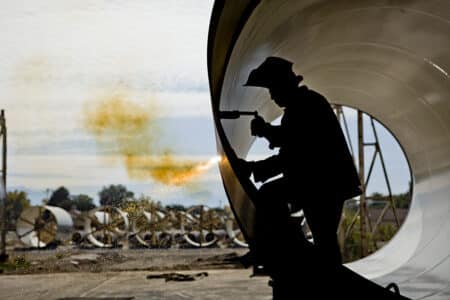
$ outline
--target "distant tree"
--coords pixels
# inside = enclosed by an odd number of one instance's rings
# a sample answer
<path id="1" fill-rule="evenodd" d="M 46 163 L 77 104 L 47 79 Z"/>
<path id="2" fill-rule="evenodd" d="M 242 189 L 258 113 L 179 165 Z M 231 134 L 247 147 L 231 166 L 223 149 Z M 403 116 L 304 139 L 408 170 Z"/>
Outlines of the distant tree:
<path id="1" fill-rule="evenodd" d="M 225 212 L 225 208 L 221 207 L 214 207 L 210 209 L 217 213 L 222 214 L 226 213 Z"/>
<path id="2" fill-rule="evenodd" d="M 395 204 L 397 208 L 402 208 L 406 209 L 409 208 L 411 200 L 411 195 L 409 191 L 407 192 L 395 195 L 393 195 L 393 199 Z"/>
<path id="3" fill-rule="evenodd" d="M 103 205 L 111 205 L 115 207 L 120 207 L 128 198 L 132 198 L 135 194 L 127 189 L 124 185 L 118 184 L 120 185 L 111 185 L 107 187 L 103 187 L 101 191 L 99 192 L 100 204 Z"/>
<path id="4" fill-rule="evenodd" d="M 378 201 L 385 200 L 386 196 L 385 196 L 382 194 L 378 192 L 374 192 L 371 196 L 372 199 Z"/>
<path id="5" fill-rule="evenodd" d="M 166 205 L 166 209 L 170 210 L 179 211 L 186 211 L 187 209 L 186 207 L 180 204 L 172 204 L 170 205 Z"/>
<path id="6" fill-rule="evenodd" d="M 70 210 L 73 204 L 72 200 L 70 198 L 70 194 L 67 188 L 63 186 L 61 186 L 53 192 L 47 204 L 53 206 L 61 207 L 62 208 L 68 211 Z"/>
<path id="7" fill-rule="evenodd" d="M 395 204 L 396 208 L 402 208 L 406 209 L 409 208 L 410 203 L 411 199 L 411 196 L 409 191 L 406 192 L 392 195 L 392 198 Z M 371 199 L 377 201 L 389 201 L 389 199 L 388 195 L 384 195 L 378 192 L 376 192 L 371 195 Z"/>
<path id="8" fill-rule="evenodd" d="M 155 202 L 151 197 L 141 194 L 138 198 L 134 199 L 135 198 L 129 198 L 128 197 L 127 202 L 133 202 L 135 206 L 137 206 L 145 210 L 149 210 L 152 206 L 160 208 L 162 206 L 161 202 Z"/>
<path id="9" fill-rule="evenodd" d="M 83 211 L 88 211 L 96 207 L 96 206 L 93 202 L 93 198 L 90 197 L 90 196 L 83 194 L 78 195 L 72 196 L 72 205 L 74 205 L 78 210 Z"/>
<path id="10" fill-rule="evenodd" d="M 128 213 L 128 216 L 132 218 L 140 215 L 142 211 L 147 211 L 147 212 L 151 211 L 152 207 L 157 204 L 153 201 L 152 201 L 150 197 L 144 195 L 140 195 L 137 199 L 133 198 L 128 198 L 123 201 L 122 202 L 120 206 L 121 209 Z"/>
<path id="11" fill-rule="evenodd" d="M 30 206 L 30 201 L 26 192 L 22 191 L 15 190 L 7 193 L 6 206 L 6 218 L 8 227 L 14 229 L 17 220 L 24 209 Z"/>

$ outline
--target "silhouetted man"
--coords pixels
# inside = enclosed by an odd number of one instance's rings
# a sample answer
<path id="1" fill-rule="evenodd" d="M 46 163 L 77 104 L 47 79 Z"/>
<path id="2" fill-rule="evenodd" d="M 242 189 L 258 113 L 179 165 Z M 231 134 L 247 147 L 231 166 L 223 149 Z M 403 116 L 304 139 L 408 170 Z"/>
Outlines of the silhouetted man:
<path id="1" fill-rule="evenodd" d="M 361 193 L 358 175 L 338 121 L 330 105 L 322 95 L 299 84 L 303 79 L 292 71 L 292 62 L 278 57 L 268 57 L 260 66 L 252 71 L 245 86 L 262 87 L 267 88 L 273 101 L 284 110 L 280 126 L 275 126 L 267 123 L 260 117 L 255 117 L 251 123 L 251 133 L 256 136 L 266 138 L 269 142 L 271 148 L 279 148 L 278 154 L 261 161 L 249 162 L 241 161 L 241 168 L 247 176 L 253 173 L 254 181 L 265 182 L 258 191 L 258 196 L 255 202 L 256 212 L 256 252 L 265 252 L 266 259 L 270 255 L 271 249 L 260 249 L 270 247 L 271 242 L 265 241 L 268 232 L 274 235 L 279 228 L 271 229 L 273 222 L 268 225 L 269 218 L 275 218 L 276 222 L 284 223 L 282 227 L 288 226 L 285 220 L 289 214 L 303 209 L 304 213 L 313 236 L 315 248 L 321 262 L 328 266 L 340 265 L 342 260 L 336 234 L 342 211 L 344 201 Z M 271 178 L 281 174 L 280 178 L 267 182 Z"/>

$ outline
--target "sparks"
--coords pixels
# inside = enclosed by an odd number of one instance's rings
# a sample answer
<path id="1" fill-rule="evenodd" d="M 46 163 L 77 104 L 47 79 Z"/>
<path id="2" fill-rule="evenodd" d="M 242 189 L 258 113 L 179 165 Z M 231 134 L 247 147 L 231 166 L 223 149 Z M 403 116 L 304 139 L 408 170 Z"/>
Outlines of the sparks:
<path id="1" fill-rule="evenodd" d="M 197 167 L 198 170 L 205 171 L 209 169 L 218 163 L 222 160 L 222 157 L 220 156 L 215 156 L 211 158 L 207 161 L 208 162 L 202 164 Z"/>

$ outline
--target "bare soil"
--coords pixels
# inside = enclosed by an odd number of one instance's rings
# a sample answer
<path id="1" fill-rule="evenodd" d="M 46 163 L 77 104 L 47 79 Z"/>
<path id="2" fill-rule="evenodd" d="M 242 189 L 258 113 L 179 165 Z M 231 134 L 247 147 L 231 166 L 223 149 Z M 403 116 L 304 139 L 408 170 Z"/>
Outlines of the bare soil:
<path id="1" fill-rule="evenodd" d="M 239 248 L 224 249 L 218 248 L 194 249 L 82 249 L 67 247 L 59 247 L 54 250 L 15 250 L 8 253 L 9 257 L 8 261 L 0 264 L 0 272 L 5 275 L 12 274 L 32 274 L 78 272 L 110 272 L 133 271 L 203 270 L 210 269 L 238 269 L 244 267 L 238 262 L 238 257 L 246 253 L 249 249 Z"/>

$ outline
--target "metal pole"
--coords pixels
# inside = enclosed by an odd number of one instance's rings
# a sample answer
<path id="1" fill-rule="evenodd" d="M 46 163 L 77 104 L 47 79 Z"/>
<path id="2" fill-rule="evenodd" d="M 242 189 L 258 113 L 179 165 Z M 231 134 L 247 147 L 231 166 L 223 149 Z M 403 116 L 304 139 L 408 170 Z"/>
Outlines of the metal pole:
<path id="1" fill-rule="evenodd" d="M 6 205 L 7 193 L 6 189 L 7 161 L 7 132 L 5 115 L 4 110 L 1 110 L 0 117 L 0 134 L 2 137 L 2 179 L 0 184 L 2 185 L 1 190 L 2 188 L 2 200 L 1 198 L 2 203 L 1 207 L 2 211 L 1 218 L 1 235 L 0 256 L 0 260 L 4 262 L 7 258 L 6 249 L 6 239 L 7 223 L 6 216 L 7 218 L 6 209 Z"/>
<path id="2" fill-rule="evenodd" d="M 363 111 L 358 110 L 357 114 L 358 128 L 358 141 L 359 163 L 359 177 L 361 185 L 362 191 L 360 198 L 360 225 L 361 247 L 361 256 L 363 257 L 367 255 L 367 246 L 365 222 L 366 216 L 365 217 L 366 207 L 365 175 L 364 162 L 364 138 L 363 115 Z"/>
<path id="3" fill-rule="evenodd" d="M 379 154 L 383 172 L 385 180 L 389 195 L 389 202 L 392 208 L 397 227 L 398 228 L 400 228 L 400 223 L 396 208 L 392 195 L 392 191 L 385 164 L 384 158 L 381 150 L 377 132 L 376 129 L 373 118 L 371 118 L 371 124 L 373 129 L 373 133 L 376 141 L 377 149 L 377 150 Z"/>

